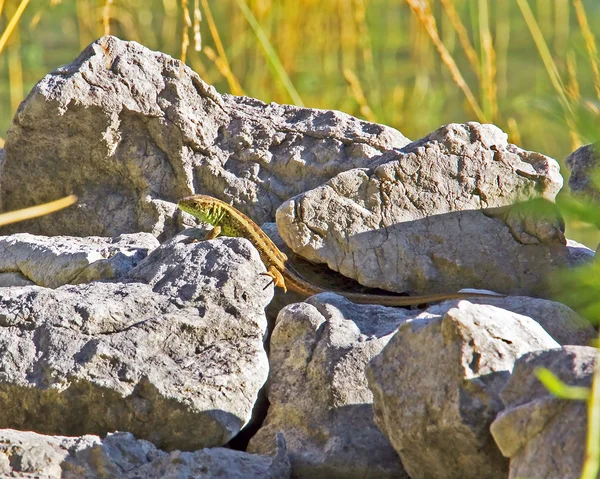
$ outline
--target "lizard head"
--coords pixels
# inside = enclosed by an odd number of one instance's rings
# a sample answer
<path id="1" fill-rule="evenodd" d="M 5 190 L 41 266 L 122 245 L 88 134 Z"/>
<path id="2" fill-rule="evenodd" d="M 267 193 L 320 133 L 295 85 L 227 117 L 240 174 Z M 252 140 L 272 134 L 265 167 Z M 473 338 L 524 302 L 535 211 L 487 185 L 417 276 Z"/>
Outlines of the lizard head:
<path id="1" fill-rule="evenodd" d="M 205 195 L 194 195 L 181 199 L 178 203 L 178 208 L 187 213 L 209 224 L 216 225 L 222 216 L 224 202 L 213 197 Z"/>

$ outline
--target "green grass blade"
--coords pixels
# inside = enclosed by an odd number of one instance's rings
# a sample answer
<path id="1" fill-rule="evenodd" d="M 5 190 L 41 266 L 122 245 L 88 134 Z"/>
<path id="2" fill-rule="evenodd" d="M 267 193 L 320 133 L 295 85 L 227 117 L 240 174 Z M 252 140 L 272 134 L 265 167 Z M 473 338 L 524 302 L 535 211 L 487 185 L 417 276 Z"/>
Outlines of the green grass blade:
<path id="1" fill-rule="evenodd" d="M 277 54 L 268 39 L 262 28 L 245 2 L 245 0 L 236 0 L 239 7 L 254 32 L 262 47 L 268 59 L 287 92 L 296 106 L 304 106 L 300 96 L 291 81 L 279 59 Z"/>

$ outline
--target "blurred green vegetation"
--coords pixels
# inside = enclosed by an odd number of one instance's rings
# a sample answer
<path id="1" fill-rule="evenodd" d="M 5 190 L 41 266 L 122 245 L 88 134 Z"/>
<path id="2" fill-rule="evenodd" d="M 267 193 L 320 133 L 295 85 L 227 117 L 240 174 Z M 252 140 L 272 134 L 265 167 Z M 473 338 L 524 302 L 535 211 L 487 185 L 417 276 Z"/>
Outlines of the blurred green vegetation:
<path id="1" fill-rule="evenodd" d="M 0 32 L 4 31 L 20 5 L 26 7 L 0 54 L 0 138 L 5 136 L 16 107 L 35 83 L 49 71 L 73 60 L 85 46 L 107 32 L 185 60 L 202 78 L 220 91 L 247 95 L 269 102 L 302 104 L 311 107 L 341 110 L 356 116 L 392 126 L 414 140 L 447 123 L 476 120 L 495 123 L 508 133 L 511 141 L 527 149 L 541 152 L 561 161 L 578 146 L 598 139 L 598 121 L 600 117 L 600 78 L 594 33 L 600 30 L 600 3 L 596 0 L 106 0 L 0 0 Z M 595 228 L 569 218 L 567 235 L 595 247 L 599 238 Z"/>

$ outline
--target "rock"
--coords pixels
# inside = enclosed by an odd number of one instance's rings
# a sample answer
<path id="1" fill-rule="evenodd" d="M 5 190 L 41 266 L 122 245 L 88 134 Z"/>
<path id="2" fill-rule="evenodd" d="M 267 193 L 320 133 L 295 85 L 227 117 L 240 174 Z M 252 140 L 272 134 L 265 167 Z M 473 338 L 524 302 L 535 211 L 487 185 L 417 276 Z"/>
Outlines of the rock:
<path id="1" fill-rule="evenodd" d="M 467 287 L 489 289 L 506 293 L 541 295 L 549 294 L 544 279 L 558 266 L 568 264 L 569 259 L 560 219 L 546 207 L 542 218 L 526 221 L 523 217 L 524 208 L 513 204 L 531 198 L 553 199 L 563 184 L 556 161 L 537 153 L 527 152 L 507 143 L 506 135 L 495 126 L 468 123 L 447 125 L 398 151 L 389 151 L 371 164 L 371 168 L 360 168 L 341 173 L 323 185 L 285 202 L 277 212 L 277 223 L 282 237 L 296 253 L 315 262 L 327 263 L 329 267 L 366 285 L 393 291 L 418 293 L 445 292 Z"/>
<path id="2" fill-rule="evenodd" d="M 155 237 L 147 233 L 138 233 L 111 238 L 93 237 L 82 238 L 58 236 L 54 237 L 36 236 L 29 234 L 17 234 L 0 238 L 0 273 L 4 274 L 3 286 L 16 286 L 23 285 L 23 278 L 30 283 L 50 288 L 56 288 L 65 284 L 76 284 L 98 280 L 121 279 L 154 249 L 159 245 Z M 6 274 L 14 274 L 12 283 Z"/>
<path id="3" fill-rule="evenodd" d="M 247 240 L 227 238 L 193 244 L 183 234 L 160 246 L 119 282 L 94 282 L 51 289 L 35 286 L 0 288 L 0 428 L 26 429 L 45 434 L 75 435 L 103 434 L 117 430 L 127 431 L 164 449 L 194 450 L 203 447 L 225 445 L 248 422 L 259 391 L 267 379 L 268 365 L 262 342 L 267 330 L 264 308 L 272 296 L 272 287 L 265 289 L 264 267 L 257 252 Z"/>
<path id="4" fill-rule="evenodd" d="M 594 177 L 600 164 L 598 152 L 598 143 L 584 145 L 572 153 L 565 159 L 565 163 L 570 171 L 569 186 L 572 194 L 579 197 L 583 197 L 589 200 L 596 202 L 600 199 L 600 190 L 598 185 L 594 184 Z"/>
<path id="5" fill-rule="evenodd" d="M 574 266 L 580 266 L 593 263 L 595 256 L 595 252 L 591 249 L 584 245 L 573 240 L 567 239 L 567 246 L 569 249 L 571 260 L 571 264 Z"/>
<path id="6" fill-rule="evenodd" d="M 514 361 L 526 352 L 559 347 L 557 343 L 535 322 L 529 318 L 491 306 L 460 301 L 456 306 L 438 315 L 428 310 L 423 315 L 402 324 L 382 352 L 371 361 L 366 369 L 369 387 L 373 393 L 375 420 L 398 453 L 410 478 L 467 479 L 505 478 L 508 472 L 508 461 L 502 457 L 489 432 L 489 426 L 503 406 L 498 394 L 510 376 Z"/>
<path id="7" fill-rule="evenodd" d="M 416 314 L 408 310 L 374 306 L 356 305 L 335 294 L 324 293 L 312 297 L 304 303 L 292 304 L 281 311 L 271 339 L 270 372 L 268 394 L 270 406 L 265 423 L 250 442 L 248 451 L 264 454 L 272 452 L 272 436 L 278 431 L 283 433 L 287 442 L 293 477 L 317 479 L 354 478 L 407 478 L 396 453 L 373 421 L 372 395 L 367 386 L 363 370 L 368 361 L 380 351 L 389 340 L 397 327 Z"/>
<path id="8" fill-rule="evenodd" d="M 5 156 L 0 183 L 0 199 L 4 211 L 52 200 L 73 192 L 80 198 L 78 206 L 42 218 L 6 227 L 5 232 L 24 231 L 46 235 L 111 236 L 126 233 L 146 231 L 162 238 L 172 236 L 180 227 L 174 217 L 176 200 L 194 193 L 209 194 L 231 202 L 259 223 L 274 219 L 274 211 L 284 200 L 320 184 L 342 171 L 365 165 L 389 149 L 402 147 L 410 141 L 393 128 L 362 121 L 340 112 L 264 103 L 251 98 L 220 95 L 187 66 L 165 54 L 151 51 L 135 42 L 125 42 L 108 35 L 90 44 L 73 63 L 51 72 L 37 84 L 19 108 L 6 137 Z"/>
<path id="9" fill-rule="evenodd" d="M 93 479 L 104 477 L 127 479 L 174 479 L 179 478 L 210 479 L 220 477 L 247 479 L 284 479 L 290 477 L 290 468 L 282 436 L 277 437 L 277 454 L 272 457 L 254 455 L 223 448 L 205 449 L 193 452 L 174 451 L 168 454 L 145 440 L 136 440 L 132 434 L 122 432 L 107 435 L 104 439 L 91 435 L 76 437 L 46 436 L 34 433 L 5 429 L 0 431 L 0 473 L 3 477 L 57 479 Z"/>
<path id="10" fill-rule="evenodd" d="M 551 395 L 537 379 L 535 373 L 536 368 L 547 368 L 566 384 L 573 386 L 590 387 L 597 353 L 595 347 L 567 346 L 563 348 L 533 352 L 523 355 L 515 364 L 512 376 L 501 392 L 501 397 L 506 409 L 500 413 L 491 426 L 491 432 L 498 446 L 504 455 L 510 458 L 510 478 L 541 478 L 580 479 L 585 453 L 585 444 L 587 425 L 587 407 L 584 401 L 561 400 Z"/>
<path id="11" fill-rule="evenodd" d="M 592 324 L 567 306 L 559 302 L 536 298 L 513 296 L 506 297 L 472 298 L 468 301 L 475 304 L 488 305 L 523 316 L 530 318 L 536 322 L 560 345 L 589 345 L 598 336 Z M 453 308 L 459 307 L 460 300 L 450 300 L 439 304 L 430 306 L 420 317 L 441 317 Z"/>

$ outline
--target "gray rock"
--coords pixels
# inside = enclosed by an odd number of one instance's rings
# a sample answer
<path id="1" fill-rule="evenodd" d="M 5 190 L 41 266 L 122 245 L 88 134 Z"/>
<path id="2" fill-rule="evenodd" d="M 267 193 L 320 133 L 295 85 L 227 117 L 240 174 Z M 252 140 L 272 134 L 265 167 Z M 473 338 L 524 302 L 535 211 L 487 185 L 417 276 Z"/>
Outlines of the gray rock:
<path id="1" fill-rule="evenodd" d="M 234 479 L 284 479 L 290 477 L 290 466 L 282 436 L 277 437 L 277 453 L 272 457 L 254 455 L 223 448 L 205 449 L 193 452 L 174 451 L 168 454 L 145 440 L 136 440 L 132 434 L 121 432 L 107 435 L 104 439 L 91 435 L 76 437 L 46 436 L 34 433 L 5 429 L 0 431 L 0 473 L 4 478 L 69 479 L 95 479 L 101 477 L 127 479 L 209 479 L 223 477 Z"/>
<path id="2" fill-rule="evenodd" d="M 398 151 L 387 152 L 370 166 L 341 173 L 323 185 L 287 201 L 277 210 L 277 222 L 281 235 L 294 251 L 314 262 L 328 263 L 329 267 L 366 285 L 394 291 L 420 293 L 450 291 L 467 287 L 489 289 L 506 293 L 543 295 L 548 293 L 545 281 L 549 271 L 570 262 L 560 220 L 550 207 L 530 220 L 524 207 L 512 204 L 531 198 L 552 200 L 563 184 L 556 161 L 537 153 L 527 152 L 507 143 L 506 135 L 495 126 L 469 123 L 463 125 L 448 125 Z"/>
<path id="3" fill-rule="evenodd" d="M 505 478 L 508 471 L 508 461 L 502 457 L 489 432 L 489 425 L 503 406 L 499 396 L 500 391 L 510 376 L 514 361 L 525 352 L 559 347 L 557 343 L 535 322 L 529 318 L 488 305 L 473 304 L 462 300 L 457 306 L 436 316 L 429 312 L 403 324 L 380 354 L 375 357 L 366 368 L 369 387 L 373 393 L 375 420 L 397 451 L 410 478 L 465 479 Z"/>
<path id="4" fill-rule="evenodd" d="M 365 122 L 339 112 L 265 103 L 249 98 L 219 94 L 182 63 L 162 53 L 151 51 L 135 42 L 125 42 L 107 35 L 93 43 L 73 62 L 50 73 L 37 84 L 19 108 L 6 137 L 5 154 L 0 181 L 0 199 L 4 212 L 64 196 L 66 192 L 76 193 L 80 199 L 79 205 L 45 217 L 12 226 L 3 231 L 26 231 L 39 234 L 92 235 L 112 236 L 123 233 L 146 231 L 158 236 L 172 236 L 180 226 L 174 216 L 176 199 L 195 193 L 209 194 L 232 202 L 259 223 L 274 219 L 274 212 L 283 200 L 320 184 L 342 171 L 367 164 L 385 150 L 406 145 L 409 141 L 399 132 L 389 127 Z"/>
<path id="5" fill-rule="evenodd" d="M 560 345 L 589 345 L 598 336 L 592 324 L 567 306 L 559 302 L 536 298 L 513 296 L 506 297 L 472 298 L 468 301 L 475 304 L 485 304 L 530 318 L 536 322 Z M 420 317 L 440 317 L 453 308 L 458 307 L 460 300 L 450 300 L 437 305 L 430 306 Z"/>
<path id="6" fill-rule="evenodd" d="M 272 287 L 264 289 L 265 279 L 258 275 L 265 269 L 257 253 L 247 240 L 226 238 L 192 244 L 187 236 L 178 236 L 155 250 L 130 273 L 124 282 L 95 282 L 78 285 L 66 285 L 53 290 L 36 286 L 0 288 L 0 428 L 26 429 L 46 434 L 79 435 L 125 430 L 162 448 L 189 450 L 226 444 L 249 421 L 256 398 L 267 377 L 268 365 L 262 342 L 267 329 L 264 308 L 272 296 Z"/>
<path id="7" fill-rule="evenodd" d="M 561 400 L 551 395 L 537 379 L 535 373 L 536 368 L 547 368 L 566 384 L 573 386 L 590 387 L 597 354 L 597 349 L 591 347 L 567 346 L 563 348 L 534 352 L 523 355 L 515 364 L 513 374 L 500 394 L 506 408 L 491 425 L 491 432 L 498 446 L 504 455 L 510 458 L 510 479 L 532 478 L 580 479 L 584 458 L 587 423 L 587 404 L 583 401 Z"/>
<path id="8" fill-rule="evenodd" d="M 572 193 L 576 196 L 584 197 L 595 202 L 600 199 L 600 190 L 594 182 L 593 174 L 597 174 L 598 167 L 600 166 L 600 157 L 597 150 L 598 143 L 584 145 L 572 153 L 565 159 L 565 163 L 570 171 L 569 186 Z"/>
<path id="9" fill-rule="evenodd" d="M 567 246 L 569 250 L 571 259 L 571 264 L 574 266 L 580 266 L 588 264 L 593 263 L 595 256 L 595 252 L 591 249 L 584 245 L 573 240 L 567 239 Z"/>
<path id="10" fill-rule="evenodd" d="M 58 236 L 54 237 L 36 236 L 27 233 L 0 237 L 0 273 L 5 275 L 2 282 L 2 286 L 16 286 L 23 285 L 23 278 L 30 283 L 50 288 L 56 288 L 65 284 L 77 284 L 97 280 L 121 279 L 125 275 L 159 245 L 155 237 L 148 233 L 122 235 L 113 238 L 93 237 L 80 238 Z M 11 284 L 9 274 L 14 274 Z"/>
<path id="11" fill-rule="evenodd" d="M 407 310 L 374 306 L 356 305 L 337 295 L 324 293 L 312 297 L 305 302 L 291 305 L 281 310 L 271 341 L 271 367 L 268 392 L 270 406 L 265 423 L 250 442 L 248 451 L 266 454 L 272 451 L 272 437 L 278 430 L 284 434 L 287 442 L 293 477 L 317 479 L 354 478 L 368 479 L 383 478 L 407 478 L 396 453 L 373 421 L 372 395 L 368 388 L 363 370 L 368 361 L 380 351 L 389 340 L 397 327 L 415 314 Z"/>

